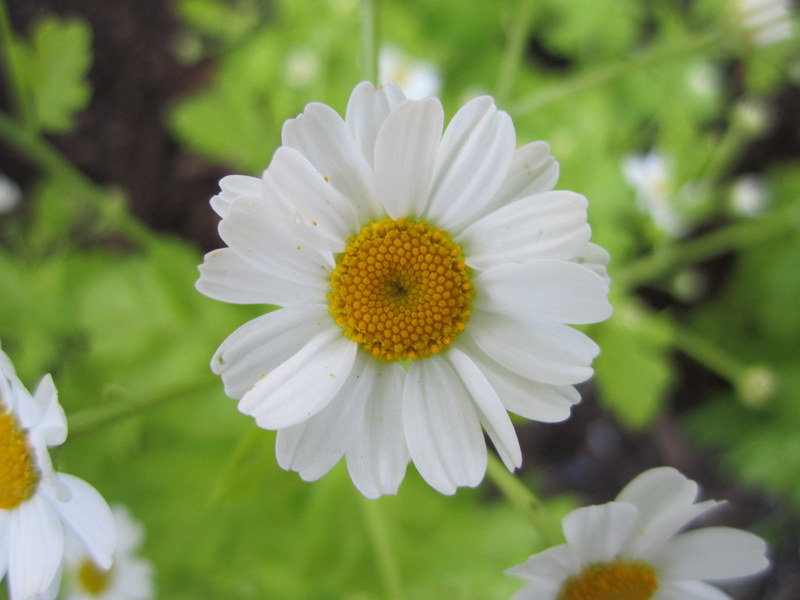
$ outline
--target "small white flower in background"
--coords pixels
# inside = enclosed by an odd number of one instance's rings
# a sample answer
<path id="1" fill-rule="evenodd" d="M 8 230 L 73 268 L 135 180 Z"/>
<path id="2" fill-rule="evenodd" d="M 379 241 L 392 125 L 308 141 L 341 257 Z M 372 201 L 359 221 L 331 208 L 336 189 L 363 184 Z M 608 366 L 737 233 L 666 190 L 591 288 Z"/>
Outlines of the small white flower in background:
<path id="1" fill-rule="evenodd" d="M 20 202 L 22 195 L 20 188 L 15 182 L 0 172 L 0 214 L 9 212 Z"/>
<path id="2" fill-rule="evenodd" d="M 762 47 L 774 44 L 791 38 L 794 34 L 793 14 L 789 0 L 733 0 L 735 17 L 738 25 L 745 35 L 756 46 Z"/>
<path id="3" fill-rule="evenodd" d="M 769 203 L 769 192 L 768 187 L 764 181 L 763 177 L 756 175 L 745 175 L 735 181 L 731 191 L 731 205 L 734 211 L 741 216 L 750 217 L 756 217 L 763 213 Z"/>
<path id="4" fill-rule="evenodd" d="M 63 590 L 59 598 L 63 600 L 150 600 L 155 597 L 155 591 L 152 563 L 138 555 L 144 536 L 143 527 L 132 518 L 127 508 L 115 504 L 112 508 L 118 532 L 118 543 L 113 555 L 113 563 L 110 570 L 101 569 L 79 544 L 76 544 L 74 538 L 69 538 L 65 559 L 65 573 Z"/>
<path id="5" fill-rule="evenodd" d="M 675 193 L 671 161 L 662 154 L 656 151 L 652 151 L 646 154 L 629 155 L 623 161 L 622 171 L 627 183 L 636 191 L 636 201 L 640 211 L 649 216 L 656 227 L 663 232 L 671 236 L 679 236 L 685 232 L 686 225 L 682 216 L 675 205 Z"/>
<path id="6" fill-rule="evenodd" d="M 8 357 L 0 349 L 0 510 L 0 576 L 7 575 L 10 600 L 27 600 L 33 598 L 52 599 L 57 591 L 64 554 L 65 528 L 76 536 L 98 565 L 109 569 L 116 540 L 116 528 L 109 506 L 95 489 L 79 478 L 54 471 L 47 448 L 63 444 L 67 435 L 67 423 L 50 375 L 45 376 L 32 396 L 20 382 Z"/>
<path id="7" fill-rule="evenodd" d="M 284 69 L 285 73 L 285 82 L 292 87 L 303 87 L 312 84 L 319 76 L 321 72 L 321 62 L 318 53 L 309 47 L 300 47 L 292 50 L 287 56 Z"/>
<path id="8" fill-rule="evenodd" d="M 728 596 L 704 581 L 725 581 L 759 573 L 768 566 L 765 541 L 749 532 L 727 527 L 710 527 L 679 533 L 688 523 L 722 503 L 710 500 L 695 503 L 699 486 L 671 467 L 661 467 L 646 471 L 632 480 L 612 502 L 576 509 L 563 518 L 563 529 L 567 542 L 535 555 L 506 572 L 530 581 L 513 596 L 514 600 L 730 600 Z"/>
<path id="9" fill-rule="evenodd" d="M 463 105 L 442 134 L 444 114 L 438 98 L 410 102 L 394 83 L 378 88 L 363 82 L 353 90 L 344 119 L 325 104 L 314 103 L 283 126 L 283 142 L 261 179 L 234 175 L 221 180 L 222 192 L 210 201 L 222 219 L 218 231 L 228 247 L 207 254 L 197 286 L 206 295 L 226 302 L 275 304 L 283 307 L 246 323 L 225 340 L 211 361 L 213 371 L 222 376 L 226 391 L 261 428 L 278 430 L 276 453 L 279 464 L 312 481 L 324 475 L 344 456 L 355 486 L 368 497 L 397 492 L 410 458 L 427 483 L 449 495 L 459 486 L 474 486 L 481 482 L 488 462 L 483 427 L 509 470 L 521 465 L 520 446 L 507 410 L 538 421 L 563 421 L 580 397 L 572 385 L 591 377 L 591 362 L 600 349 L 588 337 L 566 325 L 602 321 L 610 315 L 605 251 L 591 243 L 584 196 L 568 191 L 552 191 L 559 169 L 544 141 L 517 148 L 512 119 L 485 96 Z"/>
<path id="10" fill-rule="evenodd" d="M 416 59 L 406 54 L 394 47 L 389 46 L 381 48 L 379 55 L 379 66 L 380 80 L 394 82 L 399 86 L 407 98 L 417 100 L 438 94 L 441 88 L 442 82 L 439 71 L 433 64 Z"/>

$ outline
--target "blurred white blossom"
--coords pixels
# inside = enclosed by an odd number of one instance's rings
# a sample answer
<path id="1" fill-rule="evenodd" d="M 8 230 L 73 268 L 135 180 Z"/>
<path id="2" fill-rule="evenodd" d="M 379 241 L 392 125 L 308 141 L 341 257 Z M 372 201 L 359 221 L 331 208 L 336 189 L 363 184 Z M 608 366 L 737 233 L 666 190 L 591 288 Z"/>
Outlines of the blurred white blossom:
<path id="1" fill-rule="evenodd" d="M 641 211 L 649 216 L 656 227 L 665 233 L 672 236 L 680 236 L 685 230 L 685 222 L 681 215 L 676 209 L 674 195 L 673 167 L 670 159 L 655 150 L 645 154 L 629 155 L 624 159 L 622 169 L 624 177 L 628 183 L 636 192 L 636 199 L 637 205 Z"/>
<path id="2" fill-rule="evenodd" d="M 737 214 L 747 217 L 754 217 L 760 215 L 768 205 L 769 197 L 768 188 L 762 177 L 752 174 L 740 177 L 734 184 L 731 191 L 731 207 Z"/>
<path id="3" fill-rule="evenodd" d="M 438 94 L 442 84 L 441 76 L 437 68 L 431 63 L 416 59 L 394 47 L 388 46 L 381 49 L 379 59 L 380 81 L 392 81 L 398 84 L 408 99 L 421 99 Z"/>
<path id="4" fill-rule="evenodd" d="M 20 202 L 22 194 L 18 185 L 2 173 L 0 173 L 0 214 L 9 212 Z"/>
<path id="5" fill-rule="evenodd" d="M 754 45 L 764 47 L 791 38 L 794 34 L 794 26 L 792 12 L 789 0 L 735 0 L 735 14 L 738 25 Z"/>

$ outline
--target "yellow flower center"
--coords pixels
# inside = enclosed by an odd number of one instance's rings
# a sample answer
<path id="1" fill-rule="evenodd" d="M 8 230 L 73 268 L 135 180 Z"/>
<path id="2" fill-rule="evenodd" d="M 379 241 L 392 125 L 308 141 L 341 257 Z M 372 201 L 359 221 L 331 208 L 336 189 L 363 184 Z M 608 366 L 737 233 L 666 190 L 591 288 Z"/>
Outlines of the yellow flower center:
<path id="1" fill-rule="evenodd" d="M 652 598 L 658 588 L 658 582 L 653 568 L 642 562 L 616 560 L 609 563 L 589 565 L 579 574 L 566 580 L 556 600 L 648 600 Z"/>
<path id="2" fill-rule="evenodd" d="M 112 570 L 104 570 L 98 567 L 92 560 L 87 557 L 81 564 L 78 570 L 78 582 L 82 590 L 93 596 L 98 596 L 107 590 L 109 583 Z"/>
<path id="3" fill-rule="evenodd" d="M 13 509 L 29 499 L 36 489 L 39 479 L 39 472 L 36 466 L 32 450 L 28 444 L 26 433 L 20 428 L 13 414 L 4 410 L 0 415 L 0 509 Z"/>
<path id="4" fill-rule="evenodd" d="M 390 361 L 424 358 L 442 351 L 464 329 L 474 292 L 461 248 L 451 240 L 448 234 L 422 221 L 386 218 L 367 225 L 349 241 L 331 274 L 329 300 L 330 313 L 348 338 L 356 342 L 378 359 Z"/>

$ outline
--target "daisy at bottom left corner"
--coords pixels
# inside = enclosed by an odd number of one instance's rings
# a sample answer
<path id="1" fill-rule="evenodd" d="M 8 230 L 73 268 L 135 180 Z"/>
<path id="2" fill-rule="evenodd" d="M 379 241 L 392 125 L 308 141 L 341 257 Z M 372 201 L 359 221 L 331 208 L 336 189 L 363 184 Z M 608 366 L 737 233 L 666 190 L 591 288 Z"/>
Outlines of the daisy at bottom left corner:
<path id="1" fill-rule="evenodd" d="M 107 502 L 92 486 L 77 477 L 54 471 L 48 448 L 62 444 L 67 436 L 66 418 L 50 375 L 44 376 L 32 395 L 18 379 L 9 357 L 0 348 L 0 578 L 7 577 L 10 600 L 52 600 L 59 591 L 65 548 L 65 530 L 73 534 L 88 551 L 97 565 L 106 569 L 110 568 L 117 537 L 115 521 Z"/>

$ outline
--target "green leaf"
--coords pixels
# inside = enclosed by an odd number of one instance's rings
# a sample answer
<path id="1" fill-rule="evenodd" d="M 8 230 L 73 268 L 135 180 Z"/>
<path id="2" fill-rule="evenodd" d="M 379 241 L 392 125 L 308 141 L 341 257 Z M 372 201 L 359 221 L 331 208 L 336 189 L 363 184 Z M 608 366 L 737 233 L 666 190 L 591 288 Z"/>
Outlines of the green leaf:
<path id="1" fill-rule="evenodd" d="M 74 18 L 64 19 L 48 16 L 39 21 L 32 31 L 30 43 L 18 42 L 18 52 L 22 74 L 25 80 L 39 128 L 55 133 L 68 131 L 72 126 L 74 115 L 88 104 L 92 92 L 86 78 L 92 60 L 91 39 L 91 29 L 84 21 Z"/>
<path id="2" fill-rule="evenodd" d="M 630 303 L 615 302 L 615 316 L 596 330 L 595 340 L 603 350 L 595 363 L 596 380 L 601 393 L 602 402 L 622 421 L 630 427 L 641 428 L 649 425 L 658 414 L 669 386 L 672 370 L 669 359 L 670 341 L 670 330 L 667 322 Z"/>

